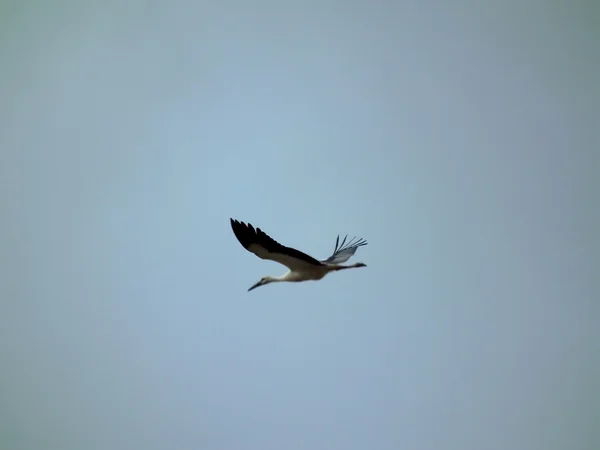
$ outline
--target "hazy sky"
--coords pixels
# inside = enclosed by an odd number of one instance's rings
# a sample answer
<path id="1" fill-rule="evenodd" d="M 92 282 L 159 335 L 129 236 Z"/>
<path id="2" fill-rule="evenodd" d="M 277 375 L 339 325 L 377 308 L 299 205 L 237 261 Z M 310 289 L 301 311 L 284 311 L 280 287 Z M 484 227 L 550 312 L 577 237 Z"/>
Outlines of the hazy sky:
<path id="1" fill-rule="evenodd" d="M 598 8 L 590 4 L 511 0 L 507 2 L 336 2 L 105 2 L 6 3 L 1 6 L 0 23 L 0 278 L 0 447 L 4 450 L 296 450 L 597 450 L 600 446 L 599 167 L 600 90 Z M 331 253 L 337 234 L 357 235 L 368 240 L 350 262 L 364 261 L 368 268 L 333 274 L 318 282 L 270 285 L 246 292 L 263 275 L 281 275 L 286 269 L 244 251 L 230 230 L 229 217 L 255 224 L 279 241 L 323 259 Z"/>

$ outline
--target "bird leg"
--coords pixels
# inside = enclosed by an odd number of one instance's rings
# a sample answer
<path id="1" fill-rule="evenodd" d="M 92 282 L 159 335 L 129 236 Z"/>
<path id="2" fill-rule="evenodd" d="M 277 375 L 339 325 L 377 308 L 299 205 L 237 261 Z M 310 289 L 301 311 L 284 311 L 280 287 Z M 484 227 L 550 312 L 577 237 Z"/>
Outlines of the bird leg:
<path id="1" fill-rule="evenodd" d="M 331 270 L 337 271 L 340 270 L 353 268 L 366 267 L 366 264 L 359 262 L 356 263 L 351 265 L 342 265 L 334 266 Z"/>

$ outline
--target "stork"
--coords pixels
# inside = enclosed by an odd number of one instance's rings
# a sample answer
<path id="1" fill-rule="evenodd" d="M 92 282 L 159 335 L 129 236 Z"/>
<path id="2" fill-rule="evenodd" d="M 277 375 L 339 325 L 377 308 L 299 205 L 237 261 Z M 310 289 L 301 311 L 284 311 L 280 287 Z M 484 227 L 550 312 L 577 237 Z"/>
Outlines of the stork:
<path id="1" fill-rule="evenodd" d="M 366 240 L 353 238 L 346 243 L 347 234 L 341 243 L 338 235 L 333 254 L 324 260 L 318 260 L 296 249 L 284 246 L 273 239 L 257 227 L 256 230 L 250 223 L 246 224 L 230 218 L 232 230 L 240 243 L 246 250 L 253 253 L 260 258 L 275 261 L 287 267 L 289 271 L 280 277 L 264 276 L 247 290 L 250 291 L 258 287 L 274 282 L 298 282 L 310 280 L 320 280 L 330 272 L 353 268 L 366 267 L 366 264 L 359 262 L 349 265 L 343 265 L 357 250 L 360 246 L 367 245 Z"/>

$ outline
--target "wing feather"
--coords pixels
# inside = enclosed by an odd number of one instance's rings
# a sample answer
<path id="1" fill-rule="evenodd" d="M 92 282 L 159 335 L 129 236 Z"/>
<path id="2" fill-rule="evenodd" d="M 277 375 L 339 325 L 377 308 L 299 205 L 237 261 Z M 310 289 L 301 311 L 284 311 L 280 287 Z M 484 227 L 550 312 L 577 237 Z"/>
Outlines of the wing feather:
<path id="1" fill-rule="evenodd" d="M 346 235 L 340 244 L 338 235 L 335 246 L 333 254 L 329 257 L 321 262 L 325 264 L 340 264 L 347 261 L 352 256 L 356 253 L 357 249 L 362 246 L 367 245 L 367 242 L 363 239 L 357 239 L 356 237 L 352 238 L 346 245 L 346 242 L 348 235 Z"/>
<path id="2" fill-rule="evenodd" d="M 240 243 L 245 249 L 253 253 L 261 259 L 266 259 L 275 261 L 287 267 L 291 270 L 297 270 L 308 266 L 323 265 L 323 263 L 312 257 L 298 250 L 288 247 L 282 245 L 270 237 L 259 228 L 255 228 L 250 224 L 230 219 L 233 232 Z"/>

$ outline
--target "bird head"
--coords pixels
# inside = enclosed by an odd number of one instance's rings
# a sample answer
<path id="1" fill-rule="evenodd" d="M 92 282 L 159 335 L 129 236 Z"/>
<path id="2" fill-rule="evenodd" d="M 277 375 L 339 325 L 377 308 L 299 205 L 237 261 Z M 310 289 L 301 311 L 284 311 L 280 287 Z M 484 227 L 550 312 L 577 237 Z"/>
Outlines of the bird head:
<path id="1" fill-rule="evenodd" d="M 264 277 L 262 277 L 258 282 L 251 286 L 248 290 L 248 292 L 260 286 L 266 285 L 267 284 L 273 281 L 272 277 L 266 276 Z"/>

